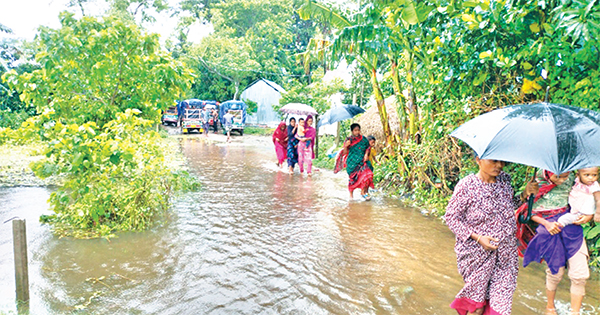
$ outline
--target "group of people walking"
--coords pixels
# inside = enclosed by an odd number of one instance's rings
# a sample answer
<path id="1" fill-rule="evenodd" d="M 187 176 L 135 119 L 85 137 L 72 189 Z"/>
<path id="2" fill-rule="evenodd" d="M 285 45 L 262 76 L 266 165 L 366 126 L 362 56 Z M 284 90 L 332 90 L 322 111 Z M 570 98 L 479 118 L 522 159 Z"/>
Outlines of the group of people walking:
<path id="1" fill-rule="evenodd" d="M 290 176 L 294 174 L 294 169 L 297 163 L 300 171 L 303 175 L 305 163 L 308 177 L 312 175 L 312 161 L 315 157 L 314 148 L 316 137 L 316 130 L 312 125 L 314 121 L 313 117 L 309 115 L 306 119 L 300 118 L 296 124 L 296 118 L 291 118 L 287 127 L 285 122 L 281 122 L 273 134 L 272 138 L 275 148 L 279 167 L 283 167 L 286 160 Z M 365 137 L 361 134 L 360 124 L 351 124 L 351 135 L 345 141 L 342 149 L 337 156 L 334 174 L 345 168 L 349 176 L 348 189 L 352 200 L 354 190 L 360 189 L 362 198 L 370 201 L 369 188 L 373 188 L 373 168 L 375 156 L 375 147 L 376 140 L 373 136 Z"/>
<path id="2" fill-rule="evenodd" d="M 294 169 L 297 163 L 300 171 L 303 175 L 305 163 L 308 176 L 312 176 L 312 161 L 315 157 L 314 148 L 316 137 L 316 130 L 312 125 L 314 121 L 313 117 L 309 115 L 305 118 L 300 118 L 296 124 L 296 118 L 291 118 L 287 127 L 285 122 L 281 122 L 273 134 L 273 141 L 275 146 L 279 167 L 283 167 L 286 160 L 290 176 L 294 173 Z"/>
<path id="3" fill-rule="evenodd" d="M 558 285 L 566 269 L 571 282 L 571 315 L 580 315 L 586 282 L 590 275 L 588 264 L 588 253 L 581 225 L 594 219 L 594 212 L 600 205 L 600 187 L 598 183 L 598 168 L 589 168 L 562 174 L 554 174 L 545 170 L 538 171 L 536 180 L 528 183 L 522 195 L 515 197 L 510 181 L 510 176 L 502 171 L 505 163 L 501 161 L 475 158 L 479 168 L 478 173 L 467 176 L 459 181 L 449 202 L 445 216 L 447 224 L 456 236 L 455 248 L 458 270 L 465 284 L 451 305 L 460 315 L 473 314 L 511 315 L 513 295 L 516 288 L 520 254 L 524 258 L 523 267 L 533 262 L 546 262 L 546 290 L 547 302 L 545 315 L 557 315 L 554 301 Z M 526 198 L 531 194 L 535 196 L 531 221 L 516 219 L 527 212 Z M 596 221 L 600 221 L 600 215 L 595 214 Z"/>

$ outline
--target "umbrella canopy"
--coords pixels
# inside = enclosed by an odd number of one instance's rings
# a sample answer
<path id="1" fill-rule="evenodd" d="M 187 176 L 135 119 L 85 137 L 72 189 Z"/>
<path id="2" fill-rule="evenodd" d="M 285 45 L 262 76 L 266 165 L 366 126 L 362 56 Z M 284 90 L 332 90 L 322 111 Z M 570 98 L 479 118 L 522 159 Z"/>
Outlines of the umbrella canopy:
<path id="1" fill-rule="evenodd" d="M 595 166 L 600 166 L 600 113 L 581 108 L 563 105 L 546 103 L 538 103 L 529 105 L 513 105 L 484 114 L 465 123 L 451 133 L 451 135 L 466 142 L 477 154 L 481 158 L 508 161 L 537 167 L 559 174 L 577 169 Z"/>
<path id="2" fill-rule="evenodd" d="M 289 103 L 281 108 L 280 111 L 284 113 L 290 114 L 303 115 L 316 115 L 318 114 L 316 110 L 309 106 L 305 104 L 297 103 Z"/>
<path id="3" fill-rule="evenodd" d="M 319 121 L 318 126 L 319 128 L 323 125 L 332 124 L 336 122 L 344 120 L 349 119 L 361 113 L 365 113 L 365 110 L 357 106 L 351 105 L 345 105 L 332 108 L 323 114 Z"/>

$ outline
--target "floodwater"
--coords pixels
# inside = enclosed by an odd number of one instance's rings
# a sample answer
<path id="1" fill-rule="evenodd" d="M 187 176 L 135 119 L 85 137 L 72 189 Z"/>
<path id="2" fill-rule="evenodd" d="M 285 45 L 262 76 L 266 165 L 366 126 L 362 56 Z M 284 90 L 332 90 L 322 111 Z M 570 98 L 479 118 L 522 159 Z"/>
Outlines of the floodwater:
<path id="1" fill-rule="evenodd" d="M 178 198 L 166 223 L 143 233 L 126 233 L 111 241 L 59 239 L 51 235 L 48 227 L 37 223 L 39 215 L 47 212 L 48 190 L 41 188 L 6 188 L 0 190 L 0 223 L 14 216 L 27 218 L 31 298 L 30 309 L 32 314 L 388 314 L 456 314 L 447 307 L 463 284 L 456 270 L 453 234 L 437 219 L 422 216 L 419 211 L 401 206 L 398 200 L 376 195 L 371 202 L 347 201 L 346 176 L 323 171 L 311 178 L 289 175 L 276 169 L 273 148 L 240 144 L 210 144 L 191 137 L 181 142 L 182 150 L 190 161 L 192 170 L 202 181 L 204 190 Z M 520 271 L 513 314 L 544 314 L 544 270 L 538 263 Z M 0 312 L 15 312 L 11 223 L 0 224 Z M 584 314 L 599 314 L 600 294 L 598 274 L 588 282 Z M 560 309 L 566 314 L 569 283 L 565 278 L 558 294 Z"/>

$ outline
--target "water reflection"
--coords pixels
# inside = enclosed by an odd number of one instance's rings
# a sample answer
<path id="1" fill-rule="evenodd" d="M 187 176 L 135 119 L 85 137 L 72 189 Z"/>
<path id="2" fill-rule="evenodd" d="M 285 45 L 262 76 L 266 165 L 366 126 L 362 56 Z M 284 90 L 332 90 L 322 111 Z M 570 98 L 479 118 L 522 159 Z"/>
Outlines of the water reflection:
<path id="1" fill-rule="evenodd" d="M 70 240 L 51 237 L 47 228 L 35 222 L 45 206 L 47 193 L 44 189 L 16 188 L 0 190 L 0 201 L 13 210 L 0 210 L 0 219 L 13 214 L 18 209 L 27 216 L 30 239 L 30 281 L 32 285 L 32 314 L 68 313 L 79 307 L 86 307 L 83 313 L 106 314 L 455 314 L 447 307 L 462 285 L 455 263 L 453 234 L 437 220 L 421 216 L 417 211 L 401 207 L 395 199 L 376 198 L 371 202 L 347 202 L 346 174 L 334 175 L 328 172 L 316 172 L 313 178 L 289 175 L 276 167 L 271 149 L 238 145 L 212 145 L 191 139 L 182 140 L 182 150 L 189 159 L 192 171 L 203 181 L 203 191 L 183 196 L 175 205 L 172 216 L 163 225 L 145 233 L 127 233 L 114 240 Z M 540 265 L 521 270 L 513 314 L 541 314 L 544 306 L 544 272 Z M 10 236 L 6 226 L 0 231 L 0 281 L 13 285 L 0 287 L 0 310 L 13 308 L 14 288 Z M 598 278 L 588 284 L 587 309 L 599 304 Z M 564 310 L 568 299 L 568 281 L 563 281 L 559 294 Z"/>

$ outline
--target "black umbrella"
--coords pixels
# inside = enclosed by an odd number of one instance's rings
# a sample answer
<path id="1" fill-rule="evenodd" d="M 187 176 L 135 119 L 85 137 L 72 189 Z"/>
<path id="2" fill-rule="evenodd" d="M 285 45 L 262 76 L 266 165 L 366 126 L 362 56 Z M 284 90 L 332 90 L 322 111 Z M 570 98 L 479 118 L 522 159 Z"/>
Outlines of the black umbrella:
<path id="1" fill-rule="evenodd" d="M 513 105 L 484 114 L 465 123 L 451 133 L 451 135 L 466 142 L 477 154 L 481 159 L 492 159 L 518 163 L 537 167 L 559 174 L 573 170 L 600 165 L 600 113 L 582 108 L 563 105 L 546 103 L 537 103 L 529 105 Z"/>
<path id="2" fill-rule="evenodd" d="M 323 125 L 332 124 L 336 122 L 344 120 L 349 119 L 361 113 L 365 113 L 365 110 L 357 106 L 351 105 L 345 105 L 332 108 L 323 114 L 319 120 L 318 127 L 320 127 Z"/>

